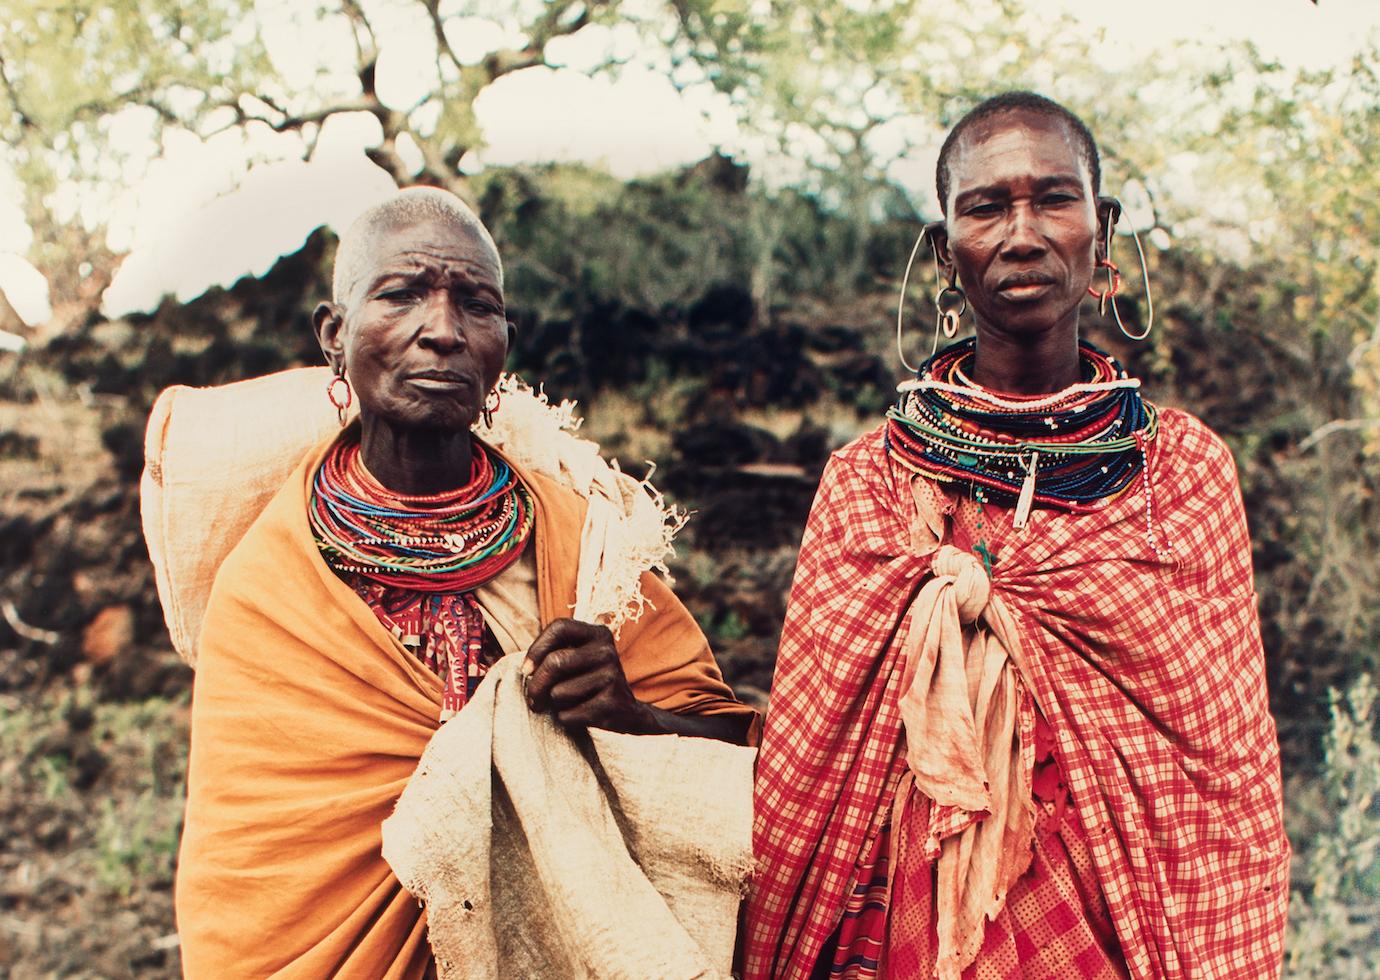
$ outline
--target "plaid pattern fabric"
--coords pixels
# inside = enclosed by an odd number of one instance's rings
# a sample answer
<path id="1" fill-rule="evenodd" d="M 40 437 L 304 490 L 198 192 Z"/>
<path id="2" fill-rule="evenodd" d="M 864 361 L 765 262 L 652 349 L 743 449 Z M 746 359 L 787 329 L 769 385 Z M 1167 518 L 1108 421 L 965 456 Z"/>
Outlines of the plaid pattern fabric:
<path id="1" fill-rule="evenodd" d="M 1036 742 L 1045 743 L 1043 754 L 1039 749 L 1034 794 L 1040 807 L 1032 865 L 1013 886 L 1001 911 L 987 924 L 981 948 L 974 963 L 962 972 L 963 980 L 1119 980 L 1127 976 L 1110 917 L 1096 879 L 1090 849 L 1074 808 L 1067 806 L 1067 791 L 1052 753 L 1053 733 L 1042 720 L 1037 723 Z M 935 864 L 924 857 L 918 844 L 926 836 L 930 807 L 927 800 L 913 792 L 907 800 L 896 832 L 895 867 L 884 959 L 879 973 L 857 976 L 934 977 L 939 949 L 934 910 Z"/>
<path id="2" fill-rule="evenodd" d="M 1135 491 L 1090 514 L 1037 509 L 1024 532 L 1013 531 L 1001 510 L 990 523 L 994 589 L 1015 617 L 1032 694 L 1055 732 L 1068 783 L 1129 971 L 1133 977 L 1264 977 L 1279 974 L 1288 894 L 1288 844 L 1283 832 L 1277 739 L 1267 703 L 1246 527 L 1233 462 L 1221 441 L 1190 415 L 1167 410 L 1148 467 L 1160 554 L 1146 543 L 1146 498 Z M 856 885 L 858 863 L 875 845 L 905 764 L 898 707 L 902 618 L 928 573 L 930 555 L 911 552 L 909 474 L 890 464 L 878 429 L 835 454 L 826 470 L 802 543 L 758 764 L 754 845 L 760 868 L 748 903 L 745 977 L 808 977 Z"/>

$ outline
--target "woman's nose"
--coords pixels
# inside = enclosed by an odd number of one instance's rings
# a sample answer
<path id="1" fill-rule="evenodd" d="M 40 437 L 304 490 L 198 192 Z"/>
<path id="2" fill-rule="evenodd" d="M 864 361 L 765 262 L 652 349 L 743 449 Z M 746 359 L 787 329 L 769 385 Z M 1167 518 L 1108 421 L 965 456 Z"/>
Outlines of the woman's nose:
<path id="1" fill-rule="evenodd" d="M 422 311 L 424 319 L 419 338 L 421 342 L 440 349 L 451 350 L 463 348 L 466 343 L 463 309 L 455 299 L 445 292 L 434 293 Z"/>
<path id="2" fill-rule="evenodd" d="M 1008 210 L 1008 220 L 1005 239 L 1003 243 L 1003 252 L 1021 255 L 1041 252 L 1046 248 L 1039 218 L 1032 207 L 1022 204 L 1016 204 Z"/>

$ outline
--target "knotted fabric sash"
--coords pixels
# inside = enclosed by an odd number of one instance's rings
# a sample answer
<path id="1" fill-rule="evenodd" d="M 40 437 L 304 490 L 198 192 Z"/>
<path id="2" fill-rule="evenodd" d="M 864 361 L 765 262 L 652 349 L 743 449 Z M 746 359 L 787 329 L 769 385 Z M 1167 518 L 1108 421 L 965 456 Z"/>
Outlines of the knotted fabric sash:
<path id="1" fill-rule="evenodd" d="M 931 573 L 906 616 L 900 704 L 908 770 L 894 799 L 893 829 L 911 783 L 933 803 L 927 839 L 918 843 L 929 860 L 939 860 L 936 893 L 939 980 L 956 979 L 981 949 L 985 924 L 1003 907 L 1008 890 L 1030 864 L 1035 822 L 1031 791 L 1033 764 L 1033 706 L 1017 675 L 1015 626 L 992 587 L 982 563 L 974 555 L 945 544 L 934 556 Z M 917 493 L 917 519 L 927 502 Z"/>

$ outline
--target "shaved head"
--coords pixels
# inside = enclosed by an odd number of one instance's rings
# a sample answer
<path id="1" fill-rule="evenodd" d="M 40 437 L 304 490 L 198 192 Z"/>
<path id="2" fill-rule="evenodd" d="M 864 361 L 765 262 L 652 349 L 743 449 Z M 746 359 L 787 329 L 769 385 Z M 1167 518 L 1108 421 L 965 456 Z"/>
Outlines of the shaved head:
<path id="1" fill-rule="evenodd" d="M 335 303 L 349 307 L 354 288 L 371 269 L 378 236 L 405 226 L 434 223 L 451 224 L 458 231 L 482 243 L 492 253 L 498 268 L 500 289 L 502 285 L 502 268 L 496 247 L 489 232 L 475 213 L 456 194 L 434 187 L 411 187 L 401 191 L 368 209 L 353 222 L 340 239 L 334 259 L 332 297 Z"/>
<path id="2" fill-rule="evenodd" d="M 1100 158 L 1096 143 L 1088 128 L 1078 116 L 1063 106 L 1045 97 L 1029 91 L 1010 91 L 988 98 L 964 115 L 947 135 L 940 152 L 936 168 L 936 188 L 941 211 L 947 214 L 950 185 L 950 160 L 965 132 L 985 120 L 1004 114 L 1027 114 L 1061 120 L 1068 128 L 1090 175 L 1094 195 L 1100 193 Z"/>

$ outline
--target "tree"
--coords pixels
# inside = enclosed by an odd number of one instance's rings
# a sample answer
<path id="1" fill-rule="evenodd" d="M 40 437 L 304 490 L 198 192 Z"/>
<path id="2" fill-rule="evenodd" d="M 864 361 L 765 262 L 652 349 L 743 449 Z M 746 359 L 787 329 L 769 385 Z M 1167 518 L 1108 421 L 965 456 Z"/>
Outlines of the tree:
<path id="1" fill-rule="evenodd" d="M 15 0 L 0 17 L 0 134 L 10 149 L 5 158 L 25 188 L 27 218 L 41 240 L 32 257 L 59 298 L 55 317 L 68 324 L 80 322 L 94 310 L 120 263 L 104 235 L 111 188 L 133 182 L 168 130 L 184 130 L 207 140 L 227 131 L 282 134 L 294 139 L 297 155 L 309 156 L 326 120 L 340 113 L 365 113 L 377 122 L 380 136 L 368 155 L 397 181 L 439 184 L 469 195 L 460 160 L 481 141 L 474 115 L 475 99 L 497 80 L 528 68 L 552 64 L 552 43 L 597 25 L 670 23 L 669 19 L 624 17 L 621 0 L 532 0 L 511 5 L 481 0 L 326 0 L 314 9 L 257 4 L 249 0 L 130 0 L 113 4 L 85 1 Z M 414 101 L 398 105 L 379 85 L 379 61 L 404 40 L 415 47 L 418 38 L 429 41 L 424 90 Z M 149 133 L 140 150 L 120 156 L 109 139 L 113 128 L 137 116 Z M 89 206 L 70 215 L 52 215 L 58 188 Z M 478 50 L 472 41 L 481 33 L 494 41 Z M 594 71 L 616 67 L 612 59 Z"/>

